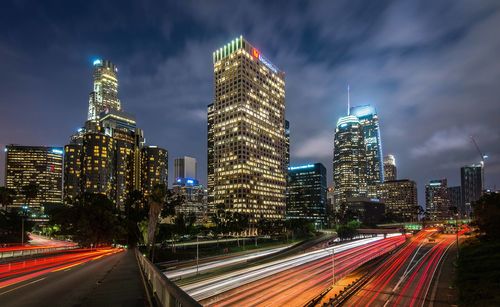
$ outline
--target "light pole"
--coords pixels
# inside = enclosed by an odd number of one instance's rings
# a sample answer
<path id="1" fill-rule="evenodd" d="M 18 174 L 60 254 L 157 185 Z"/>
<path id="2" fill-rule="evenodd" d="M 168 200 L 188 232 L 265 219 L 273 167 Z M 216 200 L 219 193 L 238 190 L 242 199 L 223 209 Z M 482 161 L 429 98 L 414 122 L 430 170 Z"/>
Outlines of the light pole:
<path id="1" fill-rule="evenodd" d="M 335 266 L 334 253 L 334 249 L 332 246 L 332 288 L 335 284 Z"/>
<path id="2" fill-rule="evenodd" d="M 197 243 L 196 247 L 197 245 L 196 252 L 196 275 L 198 275 L 199 269 L 199 237 L 197 234 Z"/>

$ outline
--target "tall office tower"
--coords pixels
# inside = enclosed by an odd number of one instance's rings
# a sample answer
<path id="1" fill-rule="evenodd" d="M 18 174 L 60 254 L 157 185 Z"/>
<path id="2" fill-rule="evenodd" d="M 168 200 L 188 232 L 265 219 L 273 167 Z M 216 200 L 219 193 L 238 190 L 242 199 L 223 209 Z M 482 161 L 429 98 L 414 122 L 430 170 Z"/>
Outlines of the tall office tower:
<path id="1" fill-rule="evenodd" d="M 132 115 L 116 110 L 108 110 L 100 114 L 100 126 L 102 127 L 104 134 L 112 137 L 115 143 L 114 160 L 115 158 L 115 177 L 116 189 L 114 199 L 115 204 L 121 209 L 125 209 L 124 206 L 126 199 L 131 191 L 136 190 L 140 190 L 140 181 L 137 181 L 135 175 L 140 166 L 135 153 L 139 151 L 143 144 L 142 130 L 137 128 L 135 119 Z"/>
<path id="2" fill-rule="evenodd" d="M 81 179 L 83 160 L 83 145 L 76 143 L 72 143 L 64 146 L 64 150 L 65 154 L 64 163 L 64 203 L 73 203 L 76 198 L 81 194 L 82 190 L 82 179 Z M 83 138 L 82 141 L 83 144 Z"/>
<path id="3" fill-rule="evenodd" d="M 387 181 L 392 181 L 397 180 L 397 170 L 395 158 L 393 155 L 388 155 L 384 157 L 384 164 L 383 162 L 384 168 L 384 180 Z"/>
<path id="4" fill-rule="evenodd" d="M 115 160 L 115 156 L 114 154 L 116 146 L 115 140 L 110 136 L 101 133 L 93 132 L 89 132 L 84 135 L 82 154 L 83 160 L 81 178 L 82 176 L 82 192 L 96 193 L 106 195 L 109 199 L 114 200 L 116 191 Z"/>
<path id="5" fill-rule="evenodd" d="M 154 146 L 149 146 L 142 148 L 142 174 L 141 178 L 143 195 L 147 197 L 150 195 L 155 185 L 159 184 L 163 184 L 168 187 L 168 154 L 167 150 Z"/>
<path id="6" fill-rule="evenodd" d="M 461 167 L 461 179 L 462 199 L 463 205 L 460 212 L 468 217 L 472 211 L 472 203 L 476 201 L 481 197 L 483 192 L 482 189 L 483 184 L 482 179 L 483 179 L 482 175 L 483 169 L 481 165 L 472 165 L 468 166 Z"/>
<path id="7" fill-rule="evenodd" d="M 290 122 L 287 120 L 285 120 L 285 130 L 286 148 L 286 164 L 287 170 L 290 165 Z"/>
<path id="8" fill-rule="evenodd" d="M 418 220 L 418 216 L 417 186 L 416 182 L 406 179 L 400 180 L 386 181 L 380 184 L 378 191 L 380 199 L 385 205 L 386 214 L 393 217 L 397 222 L 406 222 Z"/>
<path id="9" fill-rule="evenodd" d="M 180 178 L 184 178 L 197 179 L 197 164 L 196 159 L 192 157 L 185 156 L 180 158 L 176 158 L 174 161 L 174 173 L 175 179 Z"/>
<path id="10" fill-rule="evenodd" d="M 367 197 L 366 165 L 366 159 L 364 137 L 363 128 L 356 116 L 350 115 L 338 119 L 334 140 L 333 175 L 334 190 L 335 206 L 337 207 L 341 204 L 347 201 L 347 198 L 360 197 Z"/>
<path id="11" fill-rule="evenodd" d="M 57 147 L 33 146 L 7 145 L 5 149 L 6 153 L 5 186 L 16 192 L 13 201 L 13 207 L 19 207 L 27 205 L 32 208 L 38 209 L 45 204 L 62 204 L 62 178 L 63 156 L 63 148 Z M 26 197 L 24 190 L 29 185 L 35 185 L 37 194 L 33 197 Z"/>
<path id="12" fill-rule="evenodd" d="M 450 207 L 458 208 L 457 209 L 457 213 L 462 214 L 464 208 L 462 199 L 462 195 L 461 186 L 454 186 L 452 187 L 448 187 L 448 195 L 450 203 Z"/>
<path id="13" fill-rule="evenodd" d="M 207 110 L 207 156 L 207 198 L 208 214 L 210 215 L 215 213 L 214 200 L 214 184 L 214 167 L 215 163 L 214 158 L 214 136 L 213 132 L 214 112 L 214 103 L 208 105 Z"/>
<path id="14" fill-rule="evenodd" d="M 369 105 L 363 105 L 350 108 L 350 114 L 351 114 L 357 117 L 362 127 L 365 146 L 366 162 L 367 163 L 366 170 L 366 180 L 368 191 L 368 197 L 376 197 L 377 185 L 384 181 L 384 173 L 382 157 L 382 149 L 380 132 L 379 121 L 375 108 Z"/>
<path id="15" fill-rule="evenodd" d="M 310 164 L 291 167 L 288 168 L 287 208 L 286 215 L 286 219 L 305 219 L 315 223 L 316 228 L 322 228 L 326 221 L 327 191 L 327 187 L 326 168 L 319 162 L 314 164 Z"/>
<path id="16" fill-rule="evenodd" d="M 94 68 L 93 77 L 93 90 L 89 96 L 89 107 L 87 120 L 98 120 L 101 113 L 107 110 L 114 110 L 121 111 L 121 104 L 118 98 L 118 88 L 117 67 L 111 62 L 106 60 L 96 59 L 93 63 Z"/>
<path id="17" fill-rule="evenodd" d="M 261 219 L 281 219 L 285 217 L 286 161 L 285 112 L 285 90 L 284 73 L 263 56 L 263 54 L 240 36 L 213 53 L 215 94 L 212 114 L 213 152 L 213 180 L 209 194 L 213 196 L 212 207 L 221 207 L 227 210 L 250 214 L 250 222 L 254 223 Z"/>
<path id="18" fill-rule="evenodd" d="M 437 180 L 431 180 L 426 186 L 425 194 L 426 196 L 426 210 L 430 219 L 433 220 L 440 220 L 447 219 L 450 215 L 450 204 L 447 186 L 447 179 L 441 179 Z"/>

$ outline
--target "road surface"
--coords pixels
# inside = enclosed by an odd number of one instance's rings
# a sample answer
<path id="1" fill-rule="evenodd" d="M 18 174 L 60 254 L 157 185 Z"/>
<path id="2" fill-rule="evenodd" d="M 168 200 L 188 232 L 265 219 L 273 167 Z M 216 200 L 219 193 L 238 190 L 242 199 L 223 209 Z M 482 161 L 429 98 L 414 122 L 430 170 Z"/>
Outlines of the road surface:
<path id="1" fill-rule="evenodd" d="M 331 284 L 332 276 L 332 264 L 331 260 L 332 248 L 315 251 L 240 270 L 186 285 L 182 287 L 188 294 L 205 305 L 232 305 L 245 306 L 262 304 L 267 306 L 274 305 L 301 306 L 320 293 Z M 404 242 L 404 236 L 398 235 L 385 239 L 381 236 L 342 244 L 335 247 L 336 269 L 336 278 L 344 274 L 379 255 L 392 249 Z"/>
<path id="2" fill-rule="evenodd" d="M 126 251 L 100 256 L 96 255 L 91 258 L 86 258 L 44 268 L 36 267 L 31 273 L 23 272 L 0 279 L 3 283 L 0 287 L 0 302 L 2 307 L 17 306 L 142 306 L 146 304 L 146 295 L 133 251 Z M 28 275 L 33 274 L 30 278 L 14 280 L 13 279 Z"/>
<path id="3" fill-rule="evenodd" d="M 349 306 L 426 306 L 430 303 L 431 284 L 435 277 L 444 256 L 448 249 L 455 243 L 456 235 L 438 235 L 436 228 L 422 231 L 414 237 L 410 243 L 393 255 L 380 266 L 375 274 L 362 289 L 350 298 L 344 305 Z"/>

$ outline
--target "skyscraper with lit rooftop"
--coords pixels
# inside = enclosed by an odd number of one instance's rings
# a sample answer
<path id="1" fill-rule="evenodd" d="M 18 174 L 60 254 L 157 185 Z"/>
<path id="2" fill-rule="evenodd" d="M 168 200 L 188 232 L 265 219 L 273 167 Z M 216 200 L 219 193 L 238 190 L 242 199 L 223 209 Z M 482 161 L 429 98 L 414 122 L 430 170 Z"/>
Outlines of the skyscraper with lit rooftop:
<path id="1" fill-rule="evenodd" d="M 121 109 L 121 104 L 118 98 L 118 80 L 117 75 L 118 69 L 113 63 L 107 60 L 97 59 L 93 62 L 94 71 L 93 72 L 93 91 L 90 93 L 89 98 L 88 120 L 98 120 L 101 113 L 107 111 L 115 110 L 120 111 Z"/>
<path id="2" fill-rule="evenodd" d="M 383 182 L 383 177 L 384 175 L 383 170 L 382 149 L 380 132 L 379 121 L 375 108 L 370 105 L 362 105 L 362 106 L 351 107 L 350 114 L 351 114 L 357 117 L 362 127 L 364 141 L 367 167 L 366 165 L 366 179 L 369 197 L 376 197 L 377 185 Z"/>
<path id="3" fill-rule="evenodd" d="M 357 116 L 352 115 L 348 115 L 338 119 L 335 132 L 334 143 L 333 172 L 334 192 L 335 205 L 338 206 L 347 201 L 348 198 L 363 197 L 367 197 L 367 175 L 366 166 L 367 168 L 363 128 Z"/>
<path id="4" fill-rule="evenodd" d="M 209 135 L 214 137 L 209 143 L 209 178 L 209 195 L 212 206 L 230 211 L 249 214 L 252 223 L 262 219 L 283 219 L 285 215 L 286 162 L 285 117 L 285 88 L 284 73 L 274 65 L 257 49 L 240 36 L 213 52 L 215 95 L 212 108 L 209 113 Z"/>

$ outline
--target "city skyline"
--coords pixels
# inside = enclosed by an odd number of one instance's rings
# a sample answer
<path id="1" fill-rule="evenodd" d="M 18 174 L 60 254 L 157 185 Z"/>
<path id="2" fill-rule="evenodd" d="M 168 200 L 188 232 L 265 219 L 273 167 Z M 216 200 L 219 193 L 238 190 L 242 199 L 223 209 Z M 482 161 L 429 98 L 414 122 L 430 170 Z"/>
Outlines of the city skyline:
<path id="1" fill-rule="evenodd" d="M 206 185 L 206 105 L 212 101 L 211 51 L 241 33 L 251 41 L 279 67 L 287 72 L 287 117 L 291 124 L 291 164 L 320 161 L 331 171 L 332 136 L 337 118 L 345 113 L 345 85 L 350 82 L 353 106 L 369 103 L 376 107 L 380 117 L 384 154 L 394 153 L 398 161 L 398 177 L 418 181 L 420 202 L 425 183 L 430 179 L 447 177 L 450 185 L 459 185 L 461 167 L 479 162 L 478 156 L 468 136 L 474 133 L 483 151 L 491 155 L 486 165 L 486 186 L 491 187 L 498 182 L 500 170 L 498 163 L 498 135 L 494 120 L 498 114 L 493 97 L 498 96 L 491 83 L 497 75 L 487 74 L 473 82 L 440 79 L 428 64 L 441 59 L 447 48 L 463 47 L 472 42 L 482 27 L 499 23 L 499 11 L 494 5 L 474 8 L 467 12 L 467 4 L 457 3 L 444 18 L 448 24 L 436 38 L 424 31 L 387 39 L 379 34 L 397 27 L 391 24 L 397 14 L 413 18 L 408 4 L 376 5 L 364 8 L 354 5 L 356 14 L 349 15 L 346 22 L 368 33 L 348 37 L 355 41 L 345 43 L 346 51 L 334 50 L 335 57 L 354 57 L 344 61 L 333 61 L 323 48 L 343 42 L 338 37 L 342 32 L 327 32 L 324 25 L 310 38 L 312 46 L 320 46 L 319 37 L 326 36 L 316 53 L 302 50 L 304 42 L 295 34 L 288 38 L 285 33 L 303 27 L 301 23 L 277 27 L 276 41 L 263 31 L 266 27 L 250 20 L 236 26 L 231 18 L 218 25 L 223 29 L 205 37 L 187 30 L 179 34 L 171 34 L 183 23 L 175 19 L 163 41 L 179 42 L 173 48 L 158 48 L 158 53 L 149 58 L 151 50 L 130 48 L 124 51 L 117 51 L 122 43 L 102 41 L 118 31 L 121 26 L 113 25 L 109 32 L 92 37 L 90 29 L 83 31 L 83 42 L 67 40 L 64 46 L 37 53 L 37 48 L 17 53 L 17 60 L 11 55 L 23 45 L 2 34 L 2 50 L 7 51 L 0 63 L 8 69 L 16 72 L 9 81 L 2 82 L 2 131 L 0 138 L 2 147 L 8 144 L 62 146 L 67 142 L 67 135 L 76 131 L 85 118 L 88 105 L 89 74 L 93 60 L 99 55 L 114 62 L 120 68 L 120 99 L 123 107 L 135 115 L 138 123 L 148 134 L 148 142 L 168 149 L 171 156 L 194 156 L 199 162 L 200 181 Z M 465 79 L 469 73 L 478 74 L 480 70 L 451 61 L 459 55 L 453 54 L 451 59 L 439 64 L 447 70 L 458 70 Z M 195 29 L 200 29 L 205 22 L 210 30 L 217 27 L 211 17 L 185 11 L 189 20 L 196 20 Z M 259 21 L 278 9 L 272 5 L 266 13 L 262 2 L 248 7 Z M 426 17 L 420 26 L 428 27 L 439 19 L 428 10 L 420 8 L 414 15 Z M 369 20 L 377 25 L 371 33 L 355 20 L 371 10 L 374 14 Z M 373 38 L 375 50 L 368 54 L 360 51 L 362 35 Z M 407 75 L 392 66 L 400 64 L 409 70 L 417 63 L 423 64 L 414 75 Z M 52 75 L 46 78 L 46 67 L 54 61 L 62 62 L 61 71 L 51 71 Z M 318 24 L 326 17 L 312 4 L 306 10 L 308 16 L 319 16 Z M 482 57 L 490 55 L 494 42 L 485 41 L 477 52 L 482 52 Z M 459 91 L 461 87 L 480 88 L 485 97 Z M 471 19 L 487 10 L 491 10 L 490 17 L 480 23 Z M 468 16 L 463 22 L 449 21 L 459 12 Z M 403 62 L 397 54 L 406 48 L 412 53 Z M 34 25 L 13 28 L 13 33 L 20 35 Z M 89 23 L 76 17 L 73 25 L 83 28 Z M 55 9 L 50 16 L 65 24 Z M 384 74 L 374 74 L 374 66 L 382 66 Z M 55 46 L 60 38 L 56 34 L 48 43 Z M 132 45 L 137 46 L 141 40 L 132 34 Z M 453 39 L 444 39 L 452 30 L 457 32 Z M 23 90 L 11 85 L 17 81 L 23 84 Z M 430 98 L 439 99 L 439 104 L 423 101 Z M 287 14 L 286 21 L 292 21 L 295 14 Z M 149 13 L 145 7 L 135 14 Z M 41 29 L 42 33 L 52 33 L 53 29 Z M 469 123 L 462 127 L 456 124 L 461 121 Z M 433 108 L 431 113 L 425 110 L 430 104 Z M 446 93 L 446 86 L 456 90 Z M 146 42 L 153 43 L 152 38 L 145 37 Z M 33 14 L 34 21 L 43 17 Z M 480 35 L 493 35 L 486 30 Z M 327 177 L 330 184 L 332 178 L 330 171 Z M 405 131 L 413 131 L 409 139 Z M 62 79 L 65 83 L 64 88 L 59 87 Z M 170 74 L 180 78 L 171 80 Z M 0 163 L 5 163 L 3 152 Z M 466 28 L 457 30 L 459 24 Z M 416 89 L 409 89 L 416 82 Z M 3 167 L 0 177 L 3 183 Z M 27 109 L 34 111 L 26 115 Z"/>

